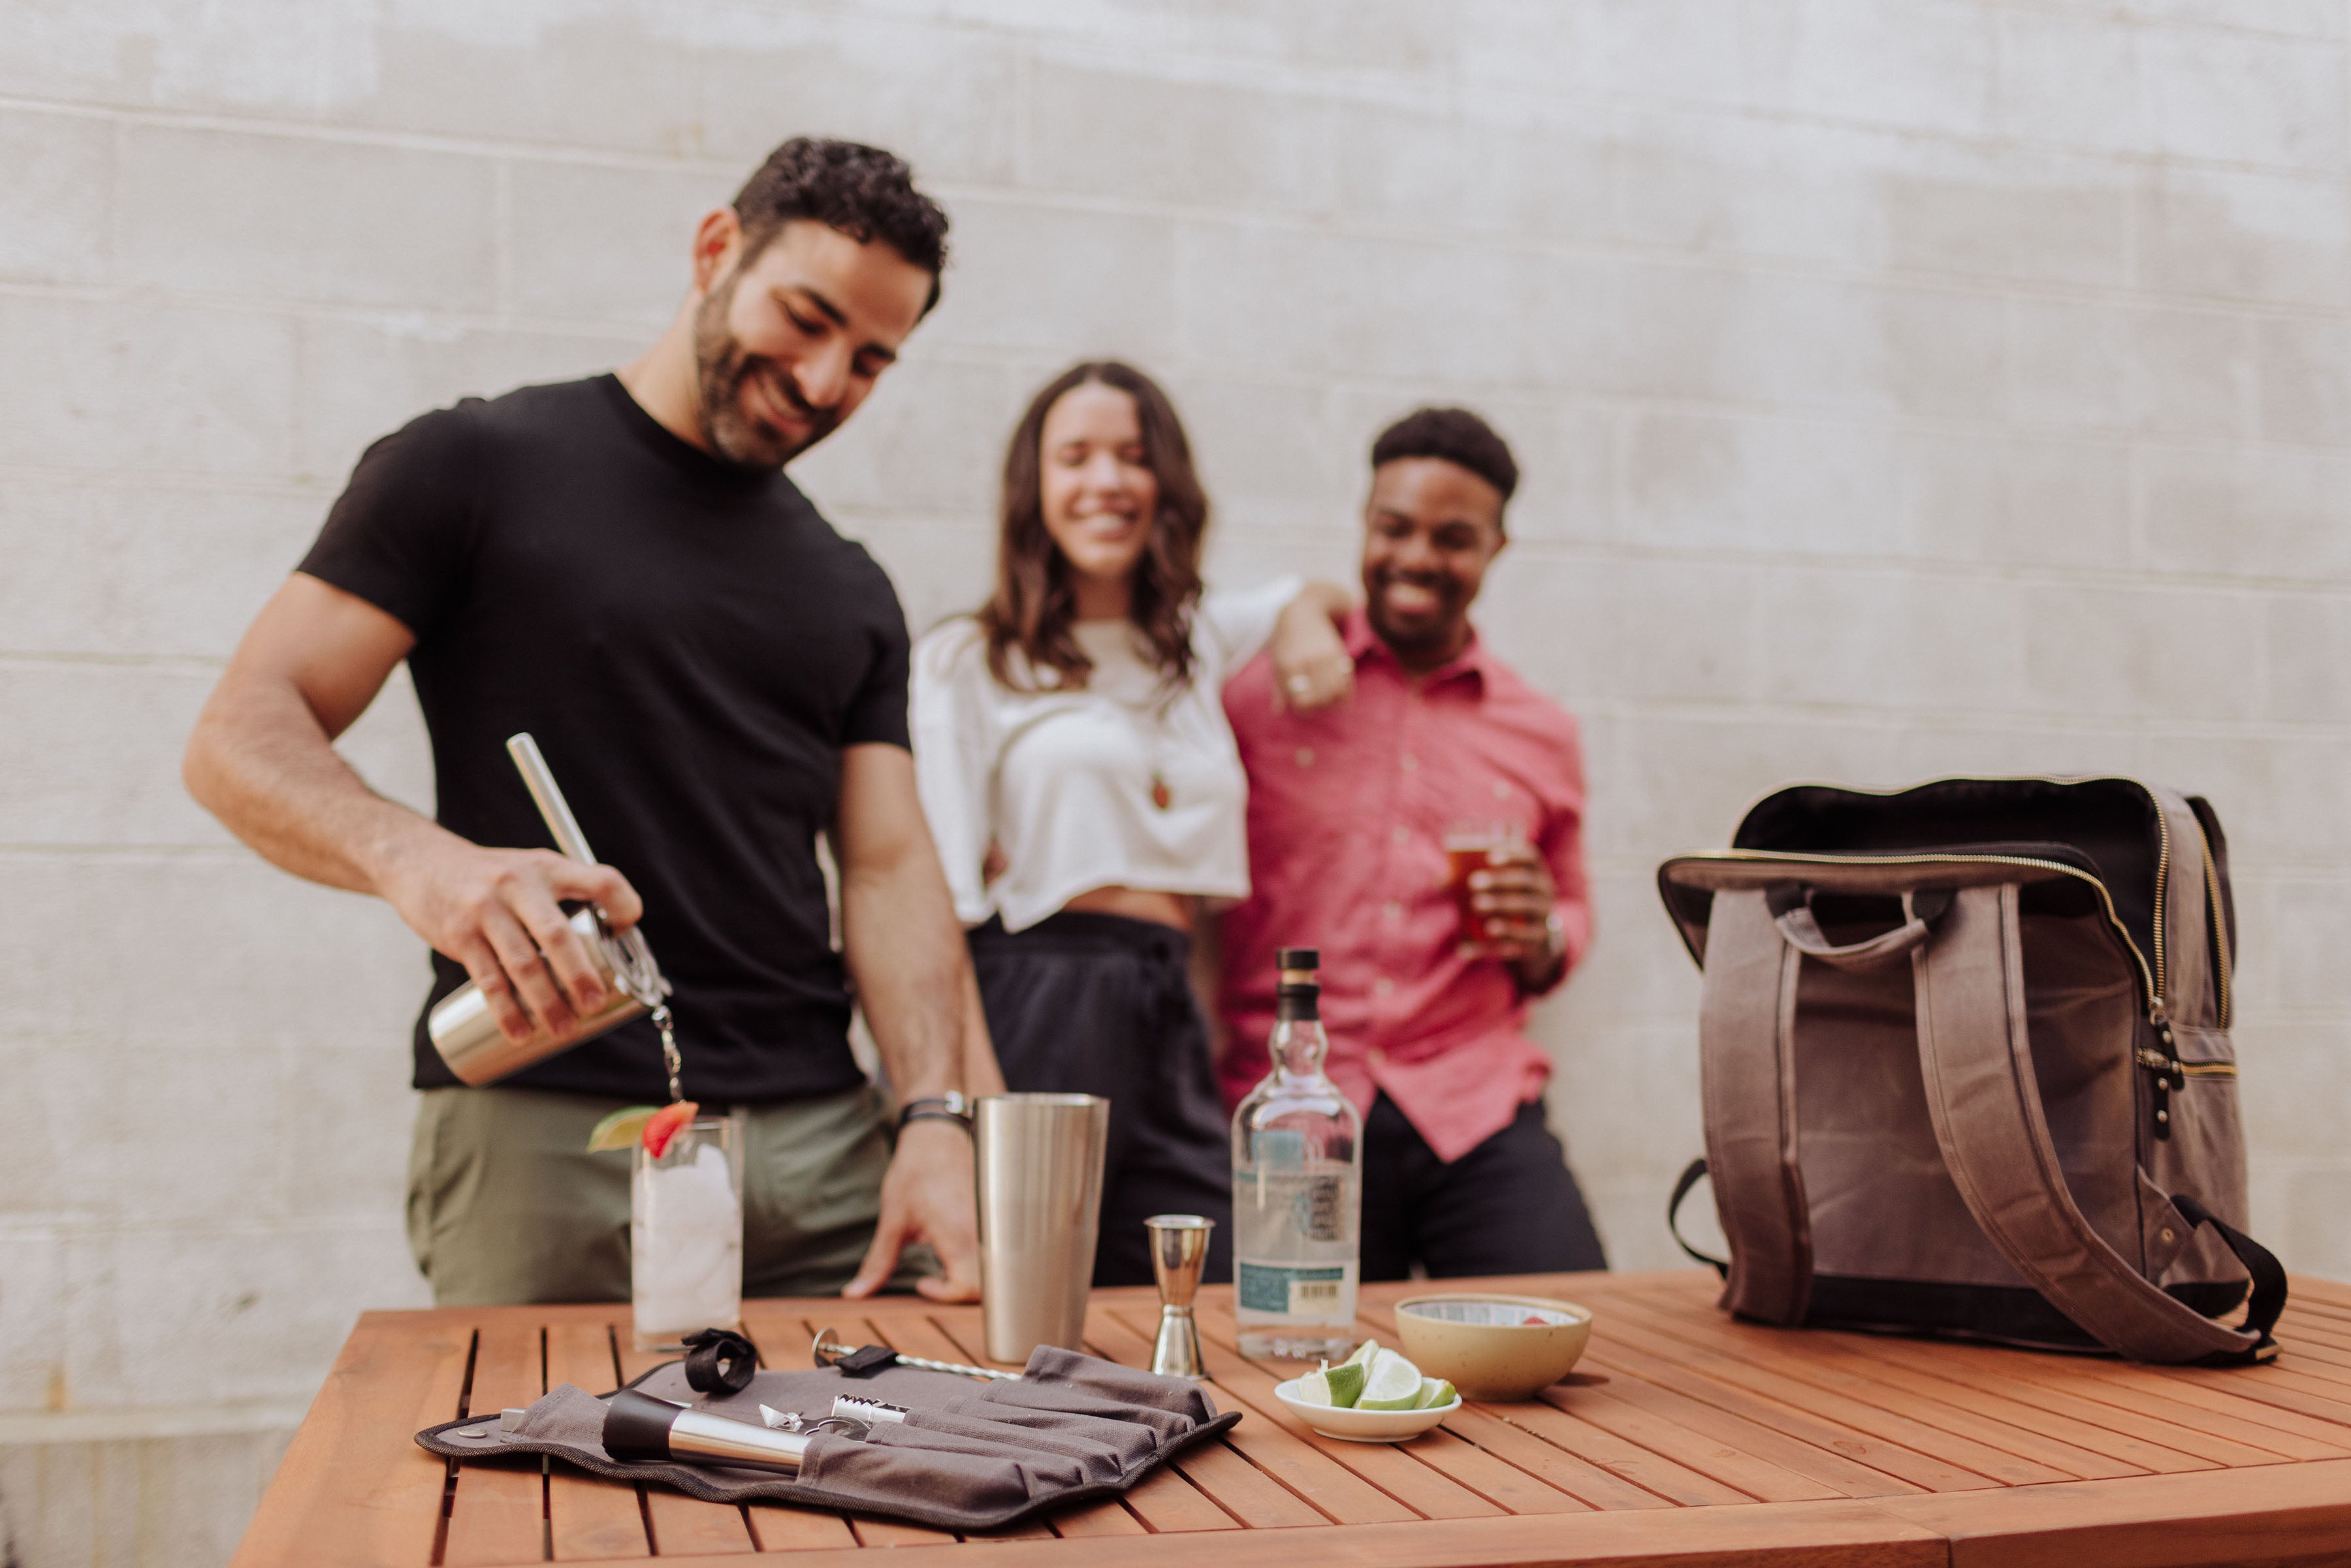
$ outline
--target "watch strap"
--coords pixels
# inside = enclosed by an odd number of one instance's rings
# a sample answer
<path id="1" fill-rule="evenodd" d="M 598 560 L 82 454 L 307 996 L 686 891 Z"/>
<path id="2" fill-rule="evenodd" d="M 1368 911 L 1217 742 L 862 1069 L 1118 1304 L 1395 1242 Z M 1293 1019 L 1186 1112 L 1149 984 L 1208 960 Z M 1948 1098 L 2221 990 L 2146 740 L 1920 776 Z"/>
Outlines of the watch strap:
<path id="1" fill-rule="evenodd" d="M 901 1130 L 913 1121 L 930 1119 L 954 1121 L 970 1131 L 972 1119 L 969 1100 L 957 1091 L 943 1095 L 919 1097 L 907 1102 L 900 1108 L 896 1124 Z"/>

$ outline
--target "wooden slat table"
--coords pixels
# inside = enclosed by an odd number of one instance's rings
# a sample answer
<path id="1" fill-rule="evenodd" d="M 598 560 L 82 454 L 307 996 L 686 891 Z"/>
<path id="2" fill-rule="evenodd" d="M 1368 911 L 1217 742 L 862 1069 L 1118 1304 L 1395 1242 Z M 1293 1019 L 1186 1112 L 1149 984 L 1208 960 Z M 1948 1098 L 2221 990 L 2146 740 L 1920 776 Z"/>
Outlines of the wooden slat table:
<path id="1" fill-rule="evenodd" d="M 629 1350 L 625 1307 L 542 1307 L 369 1313 L 358 1324 L 256 1515 L 235 1563 L 380 1568 L 737 1558 L 788 1552 L 807 1568 L 862 1563 L 875 1547 L 1018 1546 L 1018 1561 L 1089 1568 L 1297 1568 L 1297 1564 L 1716 1563 L 2010 1568 L 2351 1561 L 2351 1286 L 2297 1278 L 2276 1364 L 2245 1370 L 2159 1369 L 1980 1347 L 1737 1325 L 1713 1309 L 1710 1276 L 1682 1272 L 1541 1277 L 1492 1284 L 1585 1302 L 1598 1314 L 1593 1346 L 1573 1375 L 1531 1404 L 1470 1405 L 1435 1433 L 1398 1447 L 1319 1438 L 1285 1413 L 1270 1391 L 1295 1365 L 1257 1364 L 1237 1354 L 1228 1290 L 1204 1291 L 1200 1314 L 1214 1400 L 1246 1416 L 1220 1442 L 1187 1452 L 1120 1500 L 1078 1506 L 1025 1527 L 975 1537 L 780 1505 L 713 1506 L 658 1487 L 628 1488 L 536 1461 L 454 1467 L 414 1447 L 412 1433 L 434 1422 L 517 1404 L 566 1381 L 601 1391 L 653 1363 Z M 883 1301 L 780 1301 L 747 1303 L 747 1324 L 771 1366 L 804 1365 L 817 1327 L 952 1360 L 977 1359 L 979 1312 L 901 1298 Z M 1146 1364 L 1157 1309 L 1150 1291 L 1096 1291 L 1087 1337 L 1097 1354 Z M 1366 1287 L 1363 1330 L 1394 1342 L 1390 1305 L 1408 1286 Z"/>

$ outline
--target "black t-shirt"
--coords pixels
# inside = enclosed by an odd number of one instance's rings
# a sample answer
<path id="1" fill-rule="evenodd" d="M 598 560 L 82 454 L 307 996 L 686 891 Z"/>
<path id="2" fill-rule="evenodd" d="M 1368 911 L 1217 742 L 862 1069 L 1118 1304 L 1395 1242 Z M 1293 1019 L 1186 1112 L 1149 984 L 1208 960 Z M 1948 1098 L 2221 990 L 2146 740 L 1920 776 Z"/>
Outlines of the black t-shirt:
<path id="1" fill-rule="evenodd" d="M 611 377 L 530 388 L 427 413 L 367 450 L 300 570 L 381 607 L 417 636 L 408 661 L 432 741 L 440 823 L 484 846 L 554 847 L 504 746 L 517 730 L 534 735 L 597 856 L 626 875 L 644 900 L 644 935 L 670 981 L 687 1096 L 720 1103 L 831 1092 L 861 1082 L 845 1038 L 851 1005 L 814 841 L 834 815 L 842 747 L 864 742 L 907 746 L 908 632 L 890 580 L 862 548 L 839 537 L 781 471 L 745 471 L 716 461 L 666 431 Z M 642 1018 L 503 1081 L 519 1086 L 658 1101 L 666 1093 L 656 1032 Z M 419 1015 L 413 1040 L 417 1087 L 454 1084 Z M 463 967 L 436 953 L 431 1003 L 465 982 Z"/>

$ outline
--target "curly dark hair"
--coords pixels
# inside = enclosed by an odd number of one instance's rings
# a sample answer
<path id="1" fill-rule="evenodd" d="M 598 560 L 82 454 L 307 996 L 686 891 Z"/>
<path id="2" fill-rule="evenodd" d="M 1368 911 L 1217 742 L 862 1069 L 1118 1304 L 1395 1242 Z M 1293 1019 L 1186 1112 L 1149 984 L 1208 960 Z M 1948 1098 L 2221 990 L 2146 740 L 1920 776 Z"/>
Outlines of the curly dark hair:
<path id="1" fill-rule="evenodd" d="M 1166 685 L 1178 686 L 1191 678 L 1193 612 L 1202 589 L 1199 562 L 1209 510 L 1182 423 L 1169 397 L 1147 374 L 1119 361 L 1077 363 L 1039 390 L 1013 433 L 1006 455 L 999 513 L 1000 533 L 996 591 L 976 616 L 986 637 L 987 665 L 999 685 L 1019 687 L 1009 656 L 1018 647 L 1031 671 L 1054 668 L 1067 686 L 1084 686 L 1092 665 L 1071 632 L 1076 604 L 1067 563 L 1044 525 L 1041 497 L 1042 434 L 1047 416 L 1062 396 L 1082 384 L 1098 383 L 1127 393 L 1135 405 L 1145 460 L 1156 479 L 1158 511 L 1133 578 L 1130 618 L 1143 634 Z"/>
<path id="2" fill-rule="evenodd" d="M 1423 407 L 1405 416 L 1380 433 L 1372 448 L 1371 465 L 1375 469 L 1388 462 L 1413 457 L 1435 457 L 1452 462 L 1492 484 L 1507 504 L 1519 482 L 1519 469 L 1507 444 L 1479 414 L 1460 407 Z"/>
<path id="3" fill-rule="evenodd" d="M 938 302 L 949 221 L 938 204 L 914 187 L 910 165 L 891 152 L 857 142 L 798 136 L 778 146 L 738 192 L 732 204 L 742 227 L 745 246 L 742 265 L 747 266 L 789 221 L 805 217 L 819 221 L 862 243 L 882 239 L 909 262 L 932 273 L 933 284 L 925 306 L 925 313 Z"/>

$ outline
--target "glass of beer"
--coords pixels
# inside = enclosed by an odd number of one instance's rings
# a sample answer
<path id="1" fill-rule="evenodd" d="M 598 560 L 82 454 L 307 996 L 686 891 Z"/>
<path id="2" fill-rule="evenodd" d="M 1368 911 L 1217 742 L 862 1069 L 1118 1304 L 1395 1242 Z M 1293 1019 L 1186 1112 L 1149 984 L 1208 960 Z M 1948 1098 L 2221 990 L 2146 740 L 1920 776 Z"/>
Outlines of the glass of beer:
<path id="1" fill-rule="evenodd" d="M 1473 904 L 1472 873 L 1481 869 L 1489 869 L 1527 857 L 1532 852 L 1523 831 L 1513 821 L 1459 821 L 1448 827 L 1442 841 L 1447 862 L 1447 884 L 1456 904 L 1463 942 L 1480 946 L 1491 934 Z"/>

